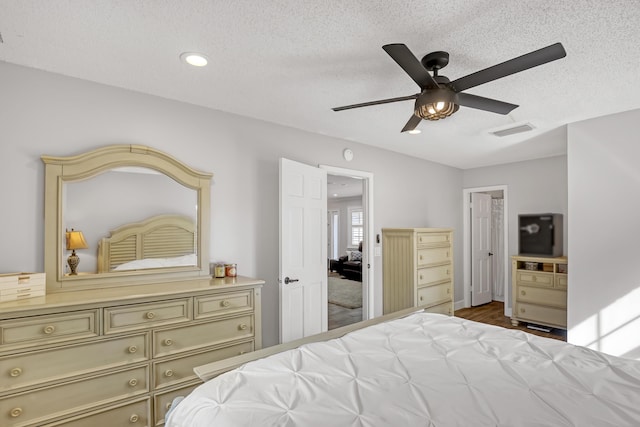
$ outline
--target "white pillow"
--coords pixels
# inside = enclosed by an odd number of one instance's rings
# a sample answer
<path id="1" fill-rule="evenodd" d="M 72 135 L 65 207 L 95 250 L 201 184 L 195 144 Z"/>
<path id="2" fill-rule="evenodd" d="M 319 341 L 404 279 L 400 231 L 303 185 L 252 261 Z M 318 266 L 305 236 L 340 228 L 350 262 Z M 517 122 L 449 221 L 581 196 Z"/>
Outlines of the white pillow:
<path id="1" fill-rule="evenodd" d="M 352 251 L 348 251 L 348 249 L 346 252 L 347 256 L 347 260 L 350 261 L 351 261 L 352 255 Z"/>

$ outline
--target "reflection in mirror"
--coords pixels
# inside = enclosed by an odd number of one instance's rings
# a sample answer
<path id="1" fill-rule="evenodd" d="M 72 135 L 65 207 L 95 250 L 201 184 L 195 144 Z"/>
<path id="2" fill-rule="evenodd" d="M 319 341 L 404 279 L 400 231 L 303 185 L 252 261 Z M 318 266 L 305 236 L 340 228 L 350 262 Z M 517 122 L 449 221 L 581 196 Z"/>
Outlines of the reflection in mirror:
<path id="1" fill-rule="evenodd" d="M 196 265 L 197 250 L 192 237 L 198 234 L 195 229 L 197 222 L 197 192 L 180 184 L 170 177 L 149 168 L 137 167 L 123 167 L 112 169 L 86 180 L 67 182 L 63 184 L 62 226 L 66 229 L 82 230 L 88 244 L 89 248 L 82 251 L 78 272 L 92 273 L 192 265 Z M 185 217 L 192 225 L 190 248 L 187 241 L 180 243 L 186 247 L 169 249 L 168 245 L 180 245 L 176 236 L 167 234 L 173 230 L 158 230 L 153 235 L 149 235 L 148 239 L 156 239 L 155 250 L 152 242 L 147 244 L 147 250 L 139 249 L 137 256 L 120 253 L 116 247 L 111 251 L 107 268 L 97 261 L 102 238 L 109 238 L 115 229 L 140 223 L 161 215 L 173 215 Z M 118 248 L 131 247 L 135 242 L 130 245 L 125 240 Z M 149 260 L 144 262 L 135 262 L 143 259 Z"/>
<path id="2" fill-rule="evenodd" d="M 210 279 L 209 262 L 210 190 L 212 174 L 196 170 L 165 153 L 147 146 L 122 144 L 107 146 L 69 157 L 41 156 L 45 166 L 45 221 L 44 258 L 47 292 L 78 291 L 108 287 L 157 284 L 165 281 Z M 77 250 L 81 260 L 77 276 L 69 274 L 67 261 L 66 232 L 72 229 L 82 231 L 89 247 Z M 146 258 L 154 258 L 151 266 Z"/>

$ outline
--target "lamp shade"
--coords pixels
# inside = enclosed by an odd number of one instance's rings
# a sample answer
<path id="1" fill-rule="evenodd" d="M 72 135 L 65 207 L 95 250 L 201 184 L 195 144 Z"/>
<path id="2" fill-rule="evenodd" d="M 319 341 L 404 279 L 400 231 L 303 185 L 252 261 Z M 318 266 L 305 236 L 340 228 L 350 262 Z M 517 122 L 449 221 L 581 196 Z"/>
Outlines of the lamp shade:
<path id="1" fill-rule="evenodd" d="M 66 232 L 66 250 L 85 249 L 89 247 L 81 231 L 77 231 L 73 230 Z"/>

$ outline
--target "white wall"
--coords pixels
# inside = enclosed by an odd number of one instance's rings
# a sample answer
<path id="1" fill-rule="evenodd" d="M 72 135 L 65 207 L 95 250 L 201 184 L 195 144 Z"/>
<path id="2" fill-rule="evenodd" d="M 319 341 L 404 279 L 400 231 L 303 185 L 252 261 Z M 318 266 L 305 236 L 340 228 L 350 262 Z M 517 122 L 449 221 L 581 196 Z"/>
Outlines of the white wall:
<path id="1" fill-rule="evenodd" d="M 569 125 L 568 146 L 569 225 L 571 232 L 569 242 L 568 341 L 614 355 L 640 359 L 640 276 L 638 268 L 640 257 L 640 227 L 639 223 L 640 201 L 640 145 L 638 139 L 638 124 L 640 120 L 640 109 L 590 120 Z"/>
<path id="2" fill-rule="evenodd" d="M 518 255 L 518 214 L 531 213 L 563 213 L 563 247 L 566 255 L 568 234 L 573 230 L 568 230 L 568 216 L 567 157 L 563 156 L 553 157 L 482 168 L 470 169 L 463 171 L 463 184 L 464 188 L 488 187 L 498 185 L 508 185 L 508 220 L 509 222 L 507 255 Z M 510 286 L 508 286 L 507 305 L 511 307 L 511 299 Z M 511 272 L 506 279 L 511 283 Z M 536 144 L 536 139 L 526 142 Z"/>
<path id="3" fill-rule="evenodd" d="M 461 204 L 462 172 L 457 169 L 363 145 L 160 98 L 0 62 L 0 179 L 2 183 L 0 218 L 2 243 L 0 254 L 0 272 L 43 271 L 43 228 L 44 168 L 40 158 L 42 154 L 68 156 L 110 144 L 136 144 L 147 145 L 168 153 L 194 168 L 214 173 L 212 184 L 211 259 L 238 263 L 239 274 L 265 279 L 266 283 L 263 293 L 263 336 L 265 345 L 276 344 L 278 333 L 278 158 L 283 157 L 313 165 L 324 164 L 374 173 L 374 231 L 379 234 L 382 227 L 411 227 L 424 226 L 461 228 Z M 375 302 L 376 314 L 381 314 L 381 261 L 376 258 Z M 461 255 L 460 244 L 456 243 L 456 293 L 462 292 Z M 341 154 L 345 147 L 351 147 L 356 155 L 352 162 L 343 161 Z M 461 242 L 461 232 L 456 232 L 456 242 Z"/>
<path id="4" fill-rule="evenodd" d="M 362 208 L 362 196 L 350 197 L 335 199 L 331 199 L 329 195 L 328 204 L 328 209 L 339 211 L 339 221 L 338 252 L 339 256 L 346 255 L 346 251 L 350 246 L 349 221 L 350 223 L 349 208 Z"/>

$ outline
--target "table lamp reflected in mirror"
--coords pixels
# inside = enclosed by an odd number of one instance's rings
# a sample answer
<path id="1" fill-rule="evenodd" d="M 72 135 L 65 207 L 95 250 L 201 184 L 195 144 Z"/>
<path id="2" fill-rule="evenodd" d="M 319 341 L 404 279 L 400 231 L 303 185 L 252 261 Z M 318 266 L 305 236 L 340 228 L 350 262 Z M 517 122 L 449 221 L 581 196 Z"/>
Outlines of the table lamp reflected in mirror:
<path id="1" fill-rule="evenodd" d="M 75 231 L 72 227 L 71 231 L 66 231 L 66 250 L 72 250 L 72 254 L 68 258 L 67 260 L 70 271 L 69 275 L 77 275 L 77 267 L 79 263 L 79 258 L 74 251 L 77 249 L 87 249 L 88 246 L 84 237 L 81 231 Z"/>

